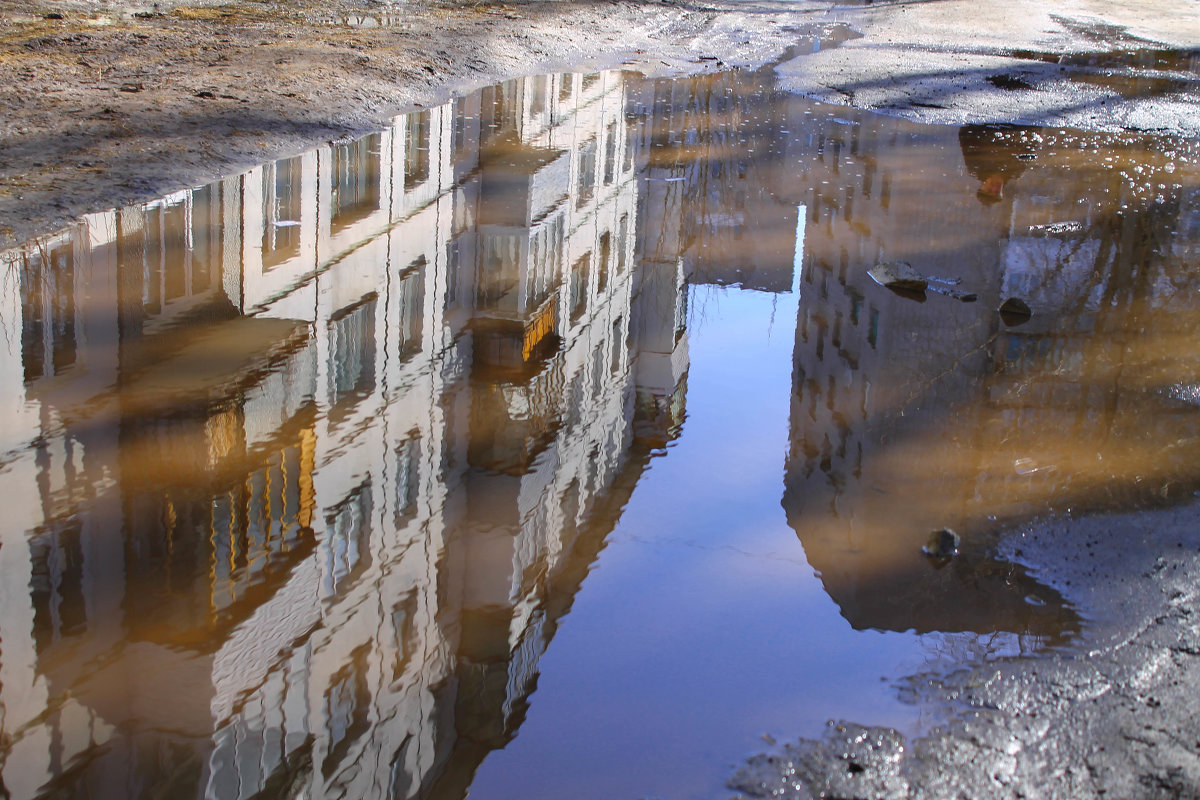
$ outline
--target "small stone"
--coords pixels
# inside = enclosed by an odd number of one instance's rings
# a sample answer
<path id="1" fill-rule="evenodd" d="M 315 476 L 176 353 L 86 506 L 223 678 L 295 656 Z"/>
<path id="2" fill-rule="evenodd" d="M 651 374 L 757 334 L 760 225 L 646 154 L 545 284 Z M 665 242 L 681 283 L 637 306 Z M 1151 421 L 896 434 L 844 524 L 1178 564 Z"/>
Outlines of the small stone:
<path id="1" fill-rule="evenodd" d="M 144 87 L 142 83 L 124 83 L 119 87 L 119 91 L 129 93 L 134 93 L 142 91 Z"/>
<path id="2" fill-rule="evenodd" d="M 1030 319 L 1033 313 L 1027 303 L 1019 298 L 1007 298 L 997 309 L 1003 321 L 1009 326 L 1020 324 Z"/>
<path id="3" fill-rule="evenodd" d="M 927 542 L 922 548 L 922 553 L 932 558 L 949 558 L 957 555 L 961 538 L 956 532 L 948 528 L 943 528 L 932 532 Z"/>
<path id="4" fill-rule="evenodd" d="M 927 279 L 919 274 L 911 265 L 903 261 L 881 263 L 870 269 L 868 273 L 872 279 L 882 286 L 897 291 L 924 294 L 928 285 Z"/>

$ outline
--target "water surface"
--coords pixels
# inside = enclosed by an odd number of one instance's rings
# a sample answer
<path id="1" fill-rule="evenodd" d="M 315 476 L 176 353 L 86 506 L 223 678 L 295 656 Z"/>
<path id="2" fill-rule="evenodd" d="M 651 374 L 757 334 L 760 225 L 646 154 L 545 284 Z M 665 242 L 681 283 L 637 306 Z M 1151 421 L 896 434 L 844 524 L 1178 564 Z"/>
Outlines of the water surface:
<path id="1" fill-rule="evenodd" d="M 0 357 L 0 482 L 8 513 L 0 527 L 2 780 L 9 797 L 716 797 L 735 763 L 776 737 L 814 735 L 831 716 L 916 730 L 934 721 L 900 700 L 891 680 L 947 663 L 1067 647 L 1086 620 L 1054 589 L 991 553 L 998 532 L 1035 516 L 1171 503 L 1200 489 L 1197 241 L 1200 199 L 1195 143 L 1016 126 L 925 127 L 782 94 L 770 70 L 657 81 L 618 71 L 530 76 L 398 118 L 390 129 L 288 158 L 150 203 L 87 216 L 71 229 L 5 254 Z M 931 279 L 924 295 L 894 293 L 870 280 L 868 268 L 899 259 Z M 946 526 L 962 536 L 958 557 L 932 560 L 920 552 L 931 530 Z M 995 309 L 1010 296 L 1029 303 L 1029 320 L 1002 319 Z"/>

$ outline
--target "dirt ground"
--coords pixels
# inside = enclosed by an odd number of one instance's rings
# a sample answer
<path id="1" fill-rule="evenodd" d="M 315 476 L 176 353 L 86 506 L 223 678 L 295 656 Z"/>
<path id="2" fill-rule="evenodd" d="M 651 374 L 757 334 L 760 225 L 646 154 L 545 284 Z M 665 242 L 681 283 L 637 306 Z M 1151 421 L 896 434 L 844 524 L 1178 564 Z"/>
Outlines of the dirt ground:
<path id="1" fill-rule="evenodd" d="M 781 68 L 782 83 L 821 99 L 911 116 L 926 122 L 962 124 L 986 120 L 1092 129 L 1152 131 L 1194 137 L 1200 135 L 1200 3 L 1153 0 L 1137 3 L 1015 0 L 1001 3 L 964 3 L 957 0 L 934 0 L 925 2 L 870 4 L 829 12 L 864 34 L 862 39 Z"/>
<path id="2" fill-rule="evenodd" d="M 1136 47 L 1200 47 L 1200 7 L 1195 0 L 1145 0 L 1136 4 L 1074 0 L 1013 0 L 1002 5 L 953 0 L 833 3 L 810 0 L 547 0 L 447 3 L 431 0 L 392 4 L 363 0 L 210 3 L 130 0 L 0 0 L 0 251 L 63 226 L 81 214 L 145 200 L 296 152 L 384 126 L 394 114 L 490 83 L 539 70 L 626 66 L 656 74 L 760 64 L 778 59 L 816 26 L 841 22 L 865 35 L 840 47 L 794 60 L 779 67 L 783 85 L 828 100 L 935 121 L 1037 121 L 1097 128 L 1139 128 L 1200 136 L 1195 71 L 1176 69 L 1173 77 L 1190 91 L 1152 98 L 1122 99 L 1120 92 L 1056 79 L 1058 65 L 1011 57 L 1015 48 L 1052 53 L 1116 52 Z M 1033 91 L 1007 91 L 988 82 L 1007 73 Z"/>
<path id="3" fill-rule="evenodd" d="M 760 63 L 784 51 L 796 35 L 780 29 L 793 14 L 734 18 L 657 3 L 611 1 L 376 5 L 349 1 L 290 0 L 278 4 L 241 1 L 219 6 L 110 6 L 101 11 L 94 3 L 3 2 L 0 40 L 0 250 L 62 226 L 80 214 L 144 200 L 335 140 L 382 127 L 397 113 L 509 77 L 558 68 L 606 67 L 628 62 L 659 71 L 718 68 L 725 63 Z"/>

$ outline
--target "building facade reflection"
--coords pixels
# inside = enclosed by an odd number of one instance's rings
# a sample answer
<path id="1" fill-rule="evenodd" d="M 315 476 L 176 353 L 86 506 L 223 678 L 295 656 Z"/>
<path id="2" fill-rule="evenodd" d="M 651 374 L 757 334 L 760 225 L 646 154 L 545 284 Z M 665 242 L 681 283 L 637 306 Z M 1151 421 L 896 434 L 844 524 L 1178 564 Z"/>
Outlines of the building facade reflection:
<path id="1" fill-rule="evenodd" d="M 618 72 L 532 76 L 397 118 L 389 130 L 288 158 L 142 206 L 92 215 L 64 234 L 12 254 L 4 296 L 5 495 L 34 498 L 6 520 L 0 553 L 6 593 L 2 625 L 3 779 L 9 796 L 287 796 L 462 797 L 482 756 L 507 742 L 521 722 L 541 656 L 651 452 L 678 433 L 687 360 L 683 325 L 664 338 L 652 316 L 685 298 L 676 260 L 664 271 L 638 238 L 643 141 L 628 116 L 628 77 Z"/>
<path id="2" fill-rule="evenodd" d="M 1109 360 L 1133 331 L 1162 333 L 1169 303 L 1165 284 L 1187 279 L 1170 247 L 1191 252 L 1188 193 L 1180 186 L 1157 197 L 1145 190 L 1188 164 L 1174 153 L 1116 136 L 1009 126 L 930 127 L 797 100 L 792 114 L 795 202 L 807 212 L 794 360 L 791 431 L 783 505 L 825 587 L 853 627 L 903 631 L 1008 631 L 1032 649 L 1070 634 L 1078 624 L 1057 593 L 987 554 L 988 533 L 1050 508 L 1146 502 L 1154 492 L 1119 488 L 1130 472 L 1180 439 L 1182 420 L 1138 386 L 1133 363 L 1124 383 L 1113 379 Z M 931 290 L 919 298 L 894 293 L 874 283 L 866 272 L 877 263 L 904 260 L 931 279 Z M 964 536 L 968 556 L 933 567 L 920 551 L 931 530 L 950 526 Z M 1157 488 L 1189 472 L 1197 454 L 1178 449 L 1145 473 Z M 1035 310 L 1033 320 L 1011 328 L 994 310 L 1007 297 L 1024 298 Z M 976 293 L 977 302 L 960 302 L 953 293 Z M 1195 327 L 1185 314 L 1168 323 Z"/>

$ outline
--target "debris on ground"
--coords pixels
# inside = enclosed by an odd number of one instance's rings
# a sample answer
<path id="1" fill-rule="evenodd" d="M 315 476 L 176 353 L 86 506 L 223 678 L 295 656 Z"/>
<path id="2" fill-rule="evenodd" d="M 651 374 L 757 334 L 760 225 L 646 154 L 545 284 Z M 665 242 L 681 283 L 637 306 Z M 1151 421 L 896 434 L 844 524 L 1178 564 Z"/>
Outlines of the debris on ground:
<path id="1" fill-rule="evenodd" d="M 929 285 L 929 290 L 935 293 L 958 300 L 962 302 L 975 302 L 978 298 L 976 293 L 943 286 Z"/>
<path id="2" fill-rule="evenodd" d="M 1059 235 L 1079 232 L 1084 229 L 1083 224 L 1077 221 L 1064 221 L 1052 223 L 1033 225 L 1029 226 L 1029 233 L 1036 235 Z"/>

